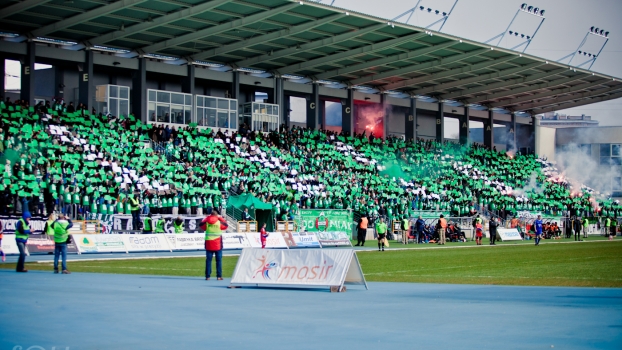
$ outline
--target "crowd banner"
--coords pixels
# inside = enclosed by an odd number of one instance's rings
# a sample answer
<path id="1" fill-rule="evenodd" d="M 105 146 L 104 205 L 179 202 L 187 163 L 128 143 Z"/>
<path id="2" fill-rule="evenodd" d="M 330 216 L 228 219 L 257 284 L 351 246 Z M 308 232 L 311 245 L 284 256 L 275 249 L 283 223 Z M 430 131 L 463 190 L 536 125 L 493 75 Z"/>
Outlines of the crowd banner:
<path id="1" fill-rule="evenodd" d="M 344 232 L 316 232 L 317 237 L 319 241 L 322 246 L 352 246 L 349 236 Z"/>
<path id="2" fill-rule="evenodd" d="M 161 234 L 150 234 L 148 235 L 121 235 L 126 246 L 128 252 L 155 251 L 172 251 L 168 243 L 167 235 Z"/>
<path id="3" fill-rule="evenodd" d="M 321 248 L 320 242 L 314 232 L 281 232 L 285 241 L 289 248 Z"/>
<path id="4" fill-rule="evenodd" d="M 14 234 L 5 234 L 7 233 L 3 234 L 3 238 L 1 243 L 1 247 L 2 249 L 5 254 L 19 254 L 19 250 L 16 243 Z"/>
<path id="5" fill-rule="evenodd" d="M 53 236 L 49 236 L 44 234 L 30 234 L 26 246 L 29 254 L 38 253 L 48 254 L 49 253 L 54 253 L 55 245 L 53 238 Z M 67 253 L 77 253 L 78 249 L 72 240 L 67 246 Z"/>
<path id="6" fill-rule="evenodd" d="M 340 292 L 345 284 L 367 285 L 356 255 L 353 249 L 324 250 L 320 249 L 292 250 L 260 249 L 248 248 L 243 250 L 239 258 L 231 280 L 231 287 L 242 286 L 298 287 L 311 288 L 338 287 Z"/>
<path id="7" fill-rule="evenodd" d="M 237 249 L 250 248 L 251 244 L 250 240 L 248 236 L 251 235 L 260 235 L 257 233 L 249 233 L 243 232 L 231 233 L 227 232 L 222 234 L 223 245 L 223 249 Z"/>
<path id="8" fill-rule="evenodd" d="M 79 253 L 91 253 L 114 252 L 122 252 L 129 253 L 123 237 L 126 235 L 108 234 L 72 234 L 72 240 L 76 245 Z"/>
<path id="9" fill-rule="evenodd" d="M 343 232 L 350 238 L 352 233 L 353 221 L 353 214 L 351 210 L 324 210 L 316 209 L 312 210 L 302 209 L 298 218 L 298 227 L 300 231 L 311 232 Z"/>
<path id="10" fill-rule="evenodd" d="M 23 217 L 20 215 L 0 215 L 0 219 L 3 228 L 4 234 L 14 234 L 16 228 L 17 222 Z M 33 215 L 30 219 L 29 225 L 31 230 L 31 233 L 36 234 L 42 234 L 44 229 L 47 218 Z"/>
<path id="11" fill-rule="evenodd" d="M 278 232 L 271 232 L 266 240 L 266 248 L 289 248 L 282 234 Z M 246 235 L 251 247 L 256 248 L 262 248 L 260 237 L 260 233 L 256 232 L 247 232 Z"/>
<path id="12" fill-rule="evenodd" d="M 497 233 L 501 239 L 502 241 L 506 241 L 521 240 L 523 239 L 518 230 L 514 228 L 515 229 L 497 229 Z"/>
<path id="13" fill-rule="evenodd" d="M 105 231 L 109 233 L 123 231 L 137 231 L 142 229 L 140 228 L 133 228 L 132 215 L 123 215 L 117 214 L 111 216 L 111 222 L 109 223 L 103 222 L 102 225 L 108 229 Z M 201 216 L 180 216 L 184 223 L 183 233 L 201 233 L 200 226 L 200 222 L 205 218 Z M 160 217 L 164 217 L 165 221 L 164 230 L 166 234 L 174 234 L 175 232 L 173 225 L 173 221 L 179 216 L 163 214 L 165 215 L 152 215 L 153 224 L 154 228 L 156 223 Z M 144 220 L 145 216 L 141 214 L 141 224 Z"/>
<path id="14" fill-rule="evenodd" d="M 205 250 L 205 239 L 204 234 L 166 234 L 169 246 L 173 250 Z"/>

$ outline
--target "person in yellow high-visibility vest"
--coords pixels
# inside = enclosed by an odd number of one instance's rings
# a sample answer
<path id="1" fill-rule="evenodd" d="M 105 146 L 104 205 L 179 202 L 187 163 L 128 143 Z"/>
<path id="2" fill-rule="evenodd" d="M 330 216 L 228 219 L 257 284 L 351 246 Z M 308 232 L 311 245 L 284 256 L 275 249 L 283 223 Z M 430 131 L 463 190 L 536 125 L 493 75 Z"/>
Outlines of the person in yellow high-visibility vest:
<path id="1" fill-rule="evenodd" d="M 173 225 L 175 234 L 182 234 L 184 229 L 184 222 L 179 215 L 173 222 Z"/>
<path id="2" fill-rule="evenodd" d="M 223 231 L 227 229 L 228 225 L 225 218 L 221 217 L 216 209 L 213 209 L 210 215 L 203 219 L 200 225 L 200 229 L 205 230 L 206 268 L 205 273 L 206 280 L 209 280 L 212 272 L 212 258 L 215 256 L 217 272 L 217 279 L 222 281 L 222 248 L 223 250 L 222 235 Z"/>
<path id="3" fill-rule="evenodd" d="M 59 256 L 62 256 L 62 274 L 71 274 L 67 269 L 66 259 L 67 253 L 67 245 L 69 240 L 69 236 L 68 231 L 73 225 L 71 220 L 64 214 L 60 214 L 59 219 L 55 221 L 52 225 L 54 232 L 54 240 L 55 244 L 54 257 L 54 272 L 55 274 L 59 273 L 58 264 Z"/>

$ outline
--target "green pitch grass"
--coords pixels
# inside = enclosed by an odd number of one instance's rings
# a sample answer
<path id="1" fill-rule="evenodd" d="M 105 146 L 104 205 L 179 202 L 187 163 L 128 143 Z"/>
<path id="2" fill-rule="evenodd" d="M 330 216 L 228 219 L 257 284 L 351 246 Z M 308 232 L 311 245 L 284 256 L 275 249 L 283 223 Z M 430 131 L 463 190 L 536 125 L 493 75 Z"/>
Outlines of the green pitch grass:
<path id="1" fill-rule="evenodd" d="M 398 250 L 393 247 L 403 249 L 404 245 L 394 244 L 386 252 L 370 251 L 361 251 L 357 253 L 367 281 L 445 283 L 519 285 L 601 287 L 622 287 L 622 240 L 612 242 L 575 243 L 567 244 L 543 243 L 538 247 L 528 244 L 469 247 L 446 249 L 428 245 L 429 249 L 418 249 Z M 120 260 L 69 262 L 69 269 L 73 272 L 83 272 L 204 277 L 205 258 L 168 258 L 163 259 Z M 230 277 L 237 261 L 237 257 L 223 257 L 223 272 L 225 277 Z M 52 263 L 27 263 L 27 269 L 52 271 Z M 14 268 L 14 264 L 1 264 L 0 268 Z"/>

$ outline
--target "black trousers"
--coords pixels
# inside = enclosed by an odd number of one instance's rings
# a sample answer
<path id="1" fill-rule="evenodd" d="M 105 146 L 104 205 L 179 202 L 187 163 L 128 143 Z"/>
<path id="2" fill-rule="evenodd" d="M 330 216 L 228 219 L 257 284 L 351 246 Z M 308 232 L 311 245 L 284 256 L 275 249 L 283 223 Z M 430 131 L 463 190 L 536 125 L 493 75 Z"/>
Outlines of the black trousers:
<path id="1" fill-rule="evenodd" d="M 578 229 L 574 230 L 574 237 L 575 241 L 577 241 L 581 240 L 581 234 L 580 236 L 581 230 L 582 229 Z"/>
<path id="2" fill-rule="evenodd" d="M 490 232 L 490 244 L 495 244 L 496 238 L 496 232 Z"/>
<path id="3" fill-rule="evenodd" d="M 364 245 L 365 241 L 366 231 L 368 230 L 360 228 L 359 227 L 357 234 L 357 244 L 359 244 Z"/>

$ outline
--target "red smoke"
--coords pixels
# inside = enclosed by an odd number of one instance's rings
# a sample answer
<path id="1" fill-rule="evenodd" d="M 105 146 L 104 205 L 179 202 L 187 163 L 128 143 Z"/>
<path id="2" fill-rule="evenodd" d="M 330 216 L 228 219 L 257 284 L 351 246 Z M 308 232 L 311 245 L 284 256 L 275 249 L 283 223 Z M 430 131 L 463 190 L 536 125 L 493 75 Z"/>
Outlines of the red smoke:
<path id="1" fill-rule="evenodd" d="M 375 137 L 384 138 L 384 121 L 386 112 L 382 105 L 366 103 L 361 101 L 355 101 L 355 132 L 360 134 L 364 132 L 368 137 L 372 132 Z"/>

